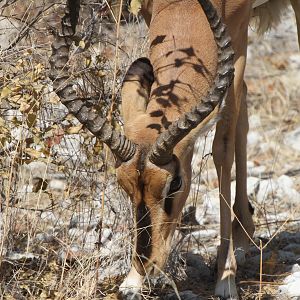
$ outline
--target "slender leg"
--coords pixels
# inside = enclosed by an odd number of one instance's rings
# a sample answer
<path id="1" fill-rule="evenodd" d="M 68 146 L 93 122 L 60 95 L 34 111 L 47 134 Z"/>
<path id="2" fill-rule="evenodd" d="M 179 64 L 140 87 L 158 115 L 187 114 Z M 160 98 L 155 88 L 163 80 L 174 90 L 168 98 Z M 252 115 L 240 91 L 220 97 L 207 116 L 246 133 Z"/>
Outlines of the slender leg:
<path id="1" fill-rule="evenodd" d="M 231 111 L 232 115 L 230 122 L 225 119 L 221 120 L 218 124 L 213 146 L 213 156 L 219 179 L 220 201 L 220 208 L 221 226 L 220 231 L 221 241 L 218 253 L 218 279 L 215 291 L 215 295 L 224 297 L 226 299 L 230 297 L 237 297 L 237 293 L 235 285 L 236 262 L 233 251 L 232 234 L 231 205 L 231 201 L 230 197 L 231 193 L 230 187 L 231 181 L 231 172 L 234 156 L 234 145 L 236 121 L 236 113 Z"/>
<path id="2" fill-rule="evenodd" d="M 251 208 L 247 195 L 247 134 L 249 129 L 247 107 L 246 99 L 247 89 L 246 84 L 244 83 L 239 115 L 236 132 L 235 154 L 236 170 L 236 197 L 234 207 L 235 215 L 242 224 L 244 229 L 240 226 L 240 224 L 235 217 L 233 224 L 233 235 L 235 255 L 238 264 L 242 264 L 245 259 L 245 254 L 249 247 L 249 239 L 245 232 L 245 229 L 250 237 L 252 237 L 254 232 L 254 224 L 253 224 Z"/>
<path id="3" fill-rule="evenodd" d="M 215 291 L 215 294 L 226 299 L 238 299 L 238 296 L 235 283 L 236 265 L 236 261 L 234 253 L 232 230 L 232 225 L 233 217 L 231 213 L 231 170 L 234 158 L 236 133 L 236 129 L 238 118 L 240 104 L 243 92 L 243 79 L 246 57 L 241 54 L 235 64 L 235 76 L 234 83 L 230 90 L 226 100 L 226 104 L 222 114 L 222 118 L 217 125 L 216 134 L 213 145 L 213 156 L 218 175 L 220 195 L 220 207 L 221 227 L 220 231 L 221 241 L 218 253 L 218 279 Z"/>

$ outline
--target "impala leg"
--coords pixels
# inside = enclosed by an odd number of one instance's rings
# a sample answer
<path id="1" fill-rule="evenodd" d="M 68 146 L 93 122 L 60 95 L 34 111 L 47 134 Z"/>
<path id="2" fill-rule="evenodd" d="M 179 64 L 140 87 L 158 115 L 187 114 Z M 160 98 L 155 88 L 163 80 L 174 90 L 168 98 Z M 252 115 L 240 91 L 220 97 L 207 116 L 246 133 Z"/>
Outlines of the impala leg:
<path id="1" fill-rule="evenodd" d="M 234 156 L 235 123 L 235 113 L 232 113 L 233 120 L 221 120 L 218 124 L 213 146 L 213 156 L 219 179 L 220 201 L 220 208 L 221 226 L 220 230 L 221 242 L 218 251 L 218 279 L 215 291 L 215 294 L 224 298 L 235 299 L 237 296 L 237 291 L 235 285 L 236 264 L 233 249 L 232 233 L 231 206 L 231 197 L 230 199 L 231 192 L 230 188 L 231 180 L 231 172 Z"/>
<path id="2" fill-rule="evenodd" d="M 236 136 L 235 151 L 236 173 L 236 197 L 234 207 L 234 211 L 237 218 L 234 219 L 233 226 L 233 235 L 235 255 L 238 264 L 242 264 L 245 259 L 245 254 L 249 247 L 249 239 L 248 235 L 252 238 L 254 231 L 254 224 L 252 218 L 252 209 L 248 200 L 247 193 L 247 135 L 249 128 L 247 106 L 246 100 L 247 88 L 246 84 L 244 82 L 243 93 L 241 100 L 239 116 L 237 123 Z M 240 227 L 240 221 L 244 228 Z"/>
<path id="3" fill-rule="evenodd" d="M 235 282 L 235 276 L 237 267 L 235 258 L 232 231 L 232 226 L 233 216 L 231 213 L 231 170 L 234 159 L 236 132 L 240 103 L 243 93 L 243 79 L 245 64 L 245 56 L 241 55 L 235 64 L 235 76 L 234 83 L 230 90 L 226 100 L 226 104 L 222 114 L 222 119 L 217 123 L 216 133 L 213 145 L 213 158 L 218 173 L 220 196 L 220 218 L 221 224 L 220 233 L 221 241 L 218 253 L 218 279 L 215 291 L 215 294 L 226 299 L 237 299 L 238 297 Z"/>

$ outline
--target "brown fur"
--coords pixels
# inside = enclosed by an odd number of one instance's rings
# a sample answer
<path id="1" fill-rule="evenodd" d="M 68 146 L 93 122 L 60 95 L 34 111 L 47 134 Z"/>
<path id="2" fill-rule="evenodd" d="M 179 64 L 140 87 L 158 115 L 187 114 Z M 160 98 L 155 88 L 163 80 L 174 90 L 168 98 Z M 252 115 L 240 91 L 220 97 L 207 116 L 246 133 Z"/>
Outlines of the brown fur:
<path id="1" fill-rule="evenodd" d="M 133 254 L 133 267 L 121 287 L 126 289 L 127 284 L 135 283 L 140 285 L 145 274 L 149 274 L 162 269 L 169 254 L 171 239 L 190 189 L 191 179 L 191 165 L 194 143 L 200 131 L 216 118 L 220 112 L 218 108 L 212 113 L 194 130 L 176 145 L 173 160 L 164 166 L 156 166 L 148 160 L 147 151 L 155 142 L 160 133 L 182 114 L 190 110 L 206 93 L 216 73 L 217 63 L 217 48 L 205 15 L 197 0 L 153 0 L 144 0 L 142 10 L 149 28 L 150 44 L 150 53 L 149 57 L 153 70 L 155 80 L 151 87 L 150 93 L 143 86 L 142 80 L 124 83 L 122 103 L 125 120 L 125 135 L 139 146 L 135 156 L 129 161 L 121 164 L 117 170 L 118 181 L 131 198 L 138 214 L 138 209 L 141 204 L 146 215 L 150 217 L 147 224 L 151 226 L 150 239 L 136 237 L 136 249 Z M 218 278 L 215 293 L 227 299 L 238 299 L 235 285 L 236 261 L 239 257 L 239 250 L 247 251 L 249 239 L 231 212 L 231 170 L 235 157 L 237 181 L 234 211 L 249 236 L 253 236 L 254 226 L 247 196 L 246 144 L 248 128 L 246 97 L 247 90 L 244 80 L 247 47 L 248 29 L 253 2 L 249 0 L 211 0 L 227 25 L 235 53 L 235 77 L 226 99 L 216 131 L 213 147 L 213 156 L 218 175 L 220 192 L 221 240 L 218 256 Z M 179 174 L 182 179 L 182 186 L 174 196 L 170 215 L 165 211 L 164 204 L 171 182 Z M 265 30 L 273 20 L 277 22 L 286 1 L 280 0 L 273 0 L 267 5 L 274 5 L 274 12 L 260 23 L 260 30 Z M 262 21 L 266 14 L 264 10 L 256 10 Z M 143 153 L 143 169 L 139 167 L 141 163 L 141 153 Z M 151 77 L 149 68 L 143 75 Z M 139 257 L 142 247 L 145 258 Z M 136 221 L 140 221 L 143 217 L 139 216 Z M 299 4 L 298 0 L 291 0 Z M 148 242 L 150 248 L 146 250 Z"/>

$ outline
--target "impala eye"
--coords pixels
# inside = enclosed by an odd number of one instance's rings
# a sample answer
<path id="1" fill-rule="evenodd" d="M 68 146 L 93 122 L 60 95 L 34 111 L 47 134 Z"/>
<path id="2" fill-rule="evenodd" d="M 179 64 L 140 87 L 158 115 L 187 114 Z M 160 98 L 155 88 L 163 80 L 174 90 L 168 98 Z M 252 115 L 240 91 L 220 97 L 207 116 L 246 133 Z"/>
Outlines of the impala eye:
<path id="1" fill-rule="evenodd" d="M 168 193 L 169 195 L 176 192 L 180 189 L 182 184 L 182 180 L 180 176 L 176 176 L 171 182 L 170 184 L 169 193 Z"/>

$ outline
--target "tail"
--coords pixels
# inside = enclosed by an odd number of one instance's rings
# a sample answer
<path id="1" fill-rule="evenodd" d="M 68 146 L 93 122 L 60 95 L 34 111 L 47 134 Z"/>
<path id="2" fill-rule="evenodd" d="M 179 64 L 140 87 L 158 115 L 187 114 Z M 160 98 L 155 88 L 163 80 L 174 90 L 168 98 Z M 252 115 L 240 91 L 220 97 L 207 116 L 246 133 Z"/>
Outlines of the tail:
<path id="1" fill-rule="evenodd" d="M 253 25 L 257 32 L 261 35 L 263 34 L 272 28 L 277 26 L 280 22 L 282 18 L 283 14 L 289 6 L 290 2 L 289 0 L 270 0 L 266 2 L 264 1 L 255 1 L 252 14 L 253 18 L 250 25 Z M 258 6 L 254 7 L 257 2 Z M 300 1 L 300 0 L 296 0 L 296 1 Z M 264 3 L 260 5 L 260 3 Z"/>
<path id="2" fill-rule="evenodd" d="M 292 5 L 296 17 L 298 36 L 299 49 L 300 47 L 300 0 L 257 0 L 254 4 L 253 12 L 252 14 L 253 18 L 251 23 L 260 35 L 264 34 L 266 32 L 272 28 L 277 26 L 280 22 L 284 13 L 290 4 Z"/>

